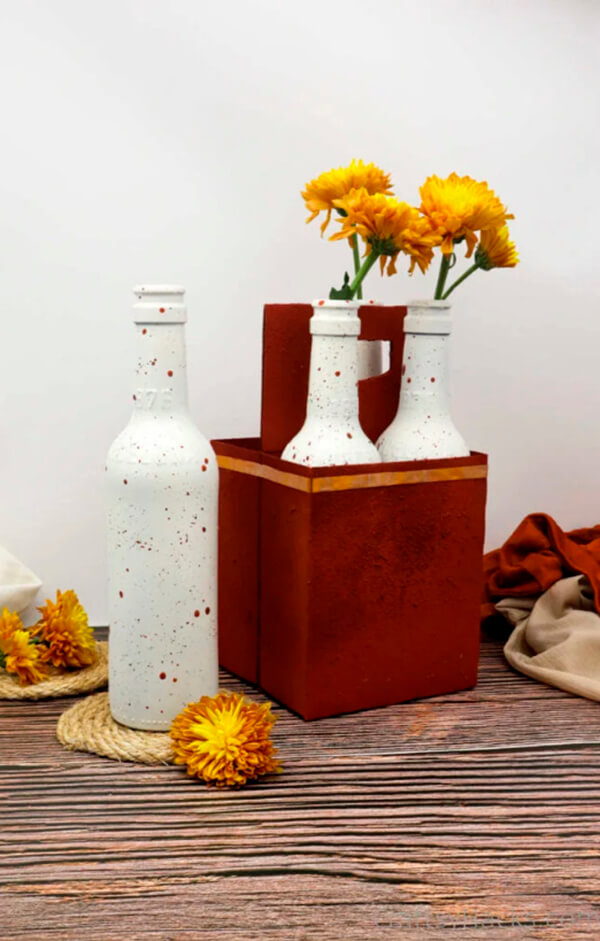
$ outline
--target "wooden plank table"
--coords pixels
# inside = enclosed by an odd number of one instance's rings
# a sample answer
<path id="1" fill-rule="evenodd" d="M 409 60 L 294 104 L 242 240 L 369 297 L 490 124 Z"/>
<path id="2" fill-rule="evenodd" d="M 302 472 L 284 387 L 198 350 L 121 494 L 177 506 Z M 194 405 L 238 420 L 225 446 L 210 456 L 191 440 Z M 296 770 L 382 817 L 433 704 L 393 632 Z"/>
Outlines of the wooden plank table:
<path id="1" fill-rule="evenodd" d="M 216 941 L 383 939 L 575 939 L 600 937 L 600 712 L 597 704 L 551 689 L 512 672 L 503 659 L 500 646 L 488 640 L 483 645 L 479 686 L 475 690 L 308 724 L 278 706 L 275 736 L 286 773 L 238 791 L 208 790 L 174 767 L 143 767 L 63 750 L 55 738 L 56 721 L 69 700 L 0 704 L 2 870 L 0 936 L 1 940 L 210 939 Z M 256 692 L 224 673 L 223 686 Z"/>

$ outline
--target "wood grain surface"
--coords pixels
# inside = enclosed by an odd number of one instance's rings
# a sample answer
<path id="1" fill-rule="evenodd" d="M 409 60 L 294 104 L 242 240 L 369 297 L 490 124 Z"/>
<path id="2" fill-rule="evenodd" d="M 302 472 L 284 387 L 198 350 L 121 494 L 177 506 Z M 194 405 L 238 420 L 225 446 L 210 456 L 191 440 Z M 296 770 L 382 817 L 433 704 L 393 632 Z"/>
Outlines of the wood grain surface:
<path id="1" fill-rule="evenodd" d="M 479 685 L 471 691 L 308 724 L 278 706 L 274 734 L 286 771 L 236 792 L 208 790 L 174 767 L 150 768 L 64 751 L 55 739 L 56 720 L 70 701 L 0 702 L 1 875 L 0 940 L 91 941 L 209 939 L 216 941 L 424 939 L 580 941 L 600 937 L 600 706 L 541 685 L 509 670 L 498 643 L 483 643 Z M 223 673 L 222 687 L 259 693 Z"/>

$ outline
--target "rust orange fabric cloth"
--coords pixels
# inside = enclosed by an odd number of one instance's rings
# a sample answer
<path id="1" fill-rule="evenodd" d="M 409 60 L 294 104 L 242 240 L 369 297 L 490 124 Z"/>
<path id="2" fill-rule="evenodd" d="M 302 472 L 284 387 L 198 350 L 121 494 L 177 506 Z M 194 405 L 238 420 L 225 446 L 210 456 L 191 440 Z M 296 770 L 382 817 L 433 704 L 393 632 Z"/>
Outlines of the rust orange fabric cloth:
<path id="1" fill-rule="evenodd" d="M 487 554 L 484 558 L 484 597 L 482 607 L 482 620 L 495 614 L 495 603 L 506 598 L 517 598 L 539 596 L 560 579 L 580 573 L 588 577 L 593 594 L 595 610 L 600 613 L 600 525 L 564 532 L 552 517 L 541 513 L 528 515 L 519 525 L 502 547 Z"/>

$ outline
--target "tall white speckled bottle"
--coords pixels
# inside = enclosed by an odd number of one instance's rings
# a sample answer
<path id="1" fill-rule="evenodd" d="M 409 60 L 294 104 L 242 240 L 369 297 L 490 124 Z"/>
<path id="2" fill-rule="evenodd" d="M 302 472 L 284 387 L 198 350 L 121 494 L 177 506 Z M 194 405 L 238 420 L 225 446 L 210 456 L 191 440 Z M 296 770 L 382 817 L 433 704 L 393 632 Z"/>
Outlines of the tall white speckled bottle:
<path id="1" fill-rule="evenodd" d="M 358 389 L 359 369 L 358 336 L 360 332 L 358 309 L 364 301 L 320 300 L 313 302 L 313 315 L 310 321 L 310 330 L 312 338 L 307 409 L 304 425 L 297 434 L 286 446 L 282 454 L 282 459 L 308 466 L 318 466 L 375 463 L 381 460 L 377 449 L 360 426 Z"/>
<path id="2" fill-rule="evenodd" d="M 445 301 L 425 300 L 408 303 L 404 324 L 405 341 L 403 355 L 402 378 L 398 410 L 393 421 L 381 435 L 376 443 L 383 462 L 451 458 L 468 456 L 470 452 L 462 436 L 455 426 L 451 416 L 448 383 L 448 344 L 451 328 L 450 302 Z"/>
<path id="3" fill-rule="evenodd" d="M 137 358 L 131 420 L 109 449 L 107 461 L 108 526 L 109 693 L 111 712 L 117 721 L 131 728 L 166 731 L 174 717 L 190 702 L 218 692 L 217 601 L 218 468 L 212 446 L 194 425 L 188 411 L 184 325 L 187 319 L 183 288 L 169 285 L 136 287 L 133 311 L 136 328 Z"/>

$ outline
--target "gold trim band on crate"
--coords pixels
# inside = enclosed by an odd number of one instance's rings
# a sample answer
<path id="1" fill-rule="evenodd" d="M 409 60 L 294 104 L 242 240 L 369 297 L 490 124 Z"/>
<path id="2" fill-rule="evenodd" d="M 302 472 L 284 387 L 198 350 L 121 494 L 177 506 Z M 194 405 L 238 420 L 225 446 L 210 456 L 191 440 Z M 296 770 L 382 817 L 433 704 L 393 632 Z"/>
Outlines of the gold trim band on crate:
<path id="1" fill-rule="evenodd" d="M 429 483 L 483 478 L 487 477 L 487 465 L 471 465 L 442 468 L 366 473 L 320 477 L 304 477 L 252 461 L 232 457 L 225 455 L 217 455 L 219 467 L 225 469 L 270 481 L 286 487 L 309 493 L 330 492 L 354 489 L 363 489 L 408 484 Z"/>

